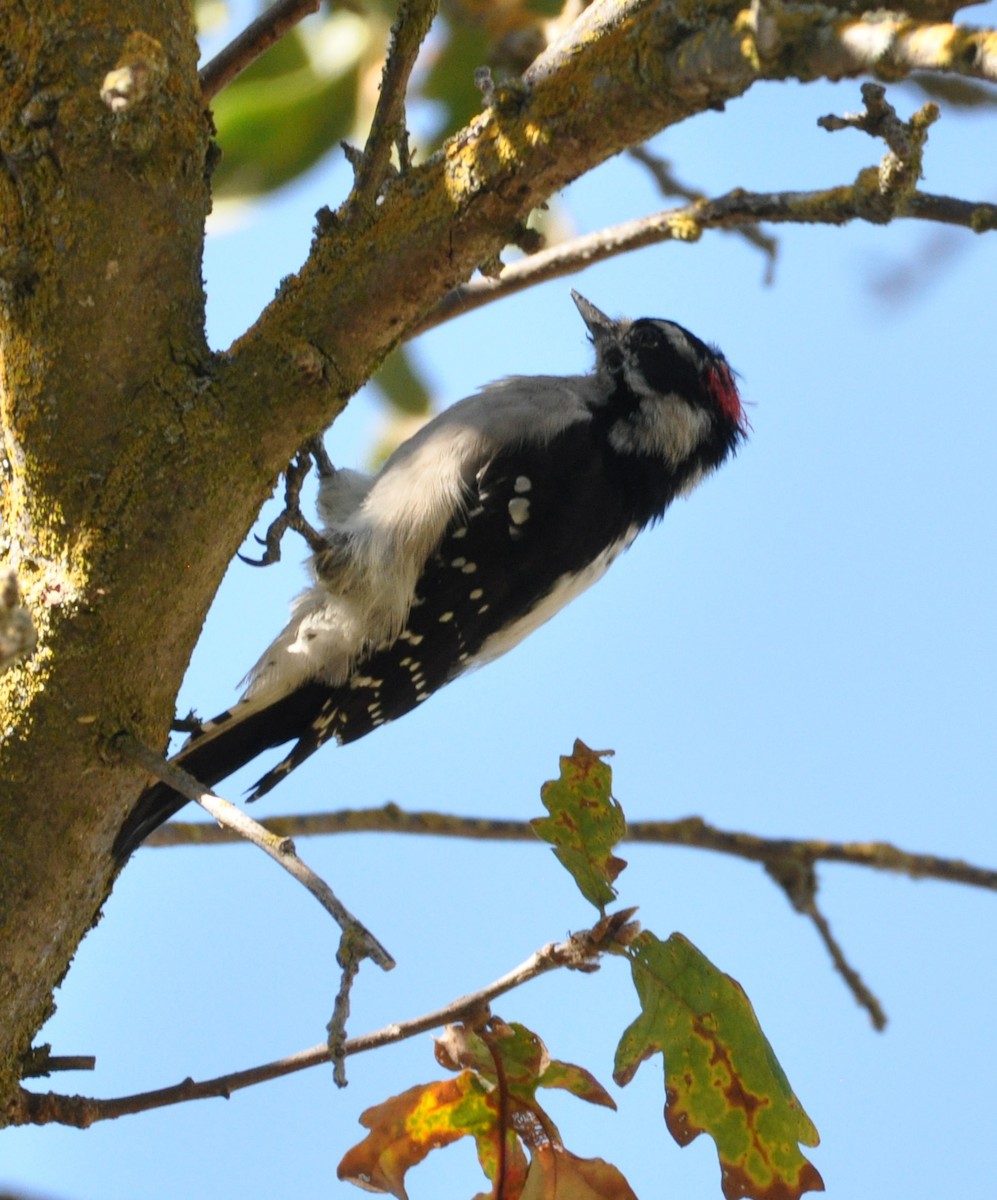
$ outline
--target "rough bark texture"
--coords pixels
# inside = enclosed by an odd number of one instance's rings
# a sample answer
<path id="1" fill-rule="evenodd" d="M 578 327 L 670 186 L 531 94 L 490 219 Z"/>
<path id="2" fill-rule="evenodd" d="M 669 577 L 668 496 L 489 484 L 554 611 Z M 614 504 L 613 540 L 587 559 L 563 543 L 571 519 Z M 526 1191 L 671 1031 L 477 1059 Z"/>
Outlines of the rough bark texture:
<path id="1" fill-rule="evenodd" d="M 177 675 L 183 670 L 201 615 L 165 593 L 179 611 L 165 620 L 160 581 L 183 570 L 184 554 L 178 508 L 197 505 L 179 473 L 189 448 L 193 479 L 203 474 L 203 427 L 220 419 L 203 411 L 198 391 L 208 360 L 204 337 L 200 257 L 208 195 L 205 165 L 210 126 L 196 90 L 196 48 L 186 4 L 117 1 L 91 4 L 83 30 L 75 6 L 24 4 L 4 11 L 0 110 L 3 321 L 0 329 L 4 554 L 15 567 L 39 628 L 40 648 L 30 665 L 0 679 L 4 738 L 0 753 L 0 1029 L 0 1082 L 9 1086 L 15 1062 L 52 1006 L 51 992 L 96 914 L 109 883 L 105 845 L 136 781 L 97 753 L 100 735 L 123 725 L 160 740 Z M 159 86 L 135 111 L 114 115 L 101 98 L 101 83 L 125 51 L 127 35 L 139 28 L 152 39 L 146 47 L 167 65 Z M 201 595 L 210 595 L 219 565 L 198 561 Z"/>
<path id="2" fill-rule="evenodd" d="M 397 181 L 373 210 L 355 204 L 322 221 L 308 261 L 228 355 L 212 356 L 205 345 L 200 270 L 211 127 L 197 88 L 196 53 L 187 0 L 92 0 L 82 28 L 74 5 L 20 0 L 0 17 L 0 223 L 0 416 L 3 426 L 2 555 L 15 566 L 41 635 L 34 659 L 0 679 L 0 1101 L 13 1095 L 19 1060 L 52 1007 L 52 993 L 113 882 L 109 847 L 144 780 L 113 755 L 113 735 L 127 729 L 150 745 L 163 744 L 184 669 L 221 575 L 284 464 L 304 438 L 329 423 L 390 349 L 452 288 L 512 240 L 531 209 L 585 170 L 674 122 L 740 94 L 757 78 L 857 73 L 882 61 L 882 51 L 839 36 L 845 7 L 801 9 L 791 22 L 769 12 L 760 37 L 758 16 L 733 4 L 596 4 L 566 43 L 552 48 L 530 71 L 524 88 L 500 91 L 495 104 L 434 158 Z M 105 76 L 121 59 L 146 68 L 147 93 L 115 112 L 100 97 Z M 818 48 L 805 71 L 799 64 L 807 40 Z M 937 18 L 950 8 L 928 1 L 922 15 Z"/>

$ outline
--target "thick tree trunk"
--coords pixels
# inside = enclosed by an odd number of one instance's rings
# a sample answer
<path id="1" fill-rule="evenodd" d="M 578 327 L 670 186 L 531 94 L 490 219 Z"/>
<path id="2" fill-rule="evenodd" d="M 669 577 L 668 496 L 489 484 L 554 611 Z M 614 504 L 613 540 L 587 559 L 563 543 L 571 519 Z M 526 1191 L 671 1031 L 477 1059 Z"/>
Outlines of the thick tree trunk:
<path id="1" fill-rule="evenodd" d="M 0 95 L 0 219 L 3 228 L 0 404 L 4 431 L 2 516 L 5 559 L 15 568 L 39 629 L 39 649 L 29 666 L 0 678 L 0 855 L 0 1094 L 10 1087 L 16 1062 L 52 1006 L 51 994 L 110 885 L 105 846 L 135 785 L 135 775 L 97 753 L 100 736 L 122 727 L 159 740 L 200 622 L 199 606 L 177 604 L 184 554 L 176 510 L 198 504 L 175 471 L 183 454 L 171 453 L 165 470 L 162 446 L 191 443 L 195 469 L 204 456 L 202 427 L 219 418 L 200 410 L 201 382 L 210 364 L 204 337 L 200 265 L 204 218 L 210 201 L 205 166 L 211 126 L 198 96 L 194 33 L 187 4 L 93 0 L 83 30 L 73 5 L 8 5 L 3 18 L 4 86 Z M 103 80 L 119 61 L 149 70 L 149 94 L 115 114 L 101 96 Z M 199 558 L 193 593 L 210 597 L 220 563 Z"/>

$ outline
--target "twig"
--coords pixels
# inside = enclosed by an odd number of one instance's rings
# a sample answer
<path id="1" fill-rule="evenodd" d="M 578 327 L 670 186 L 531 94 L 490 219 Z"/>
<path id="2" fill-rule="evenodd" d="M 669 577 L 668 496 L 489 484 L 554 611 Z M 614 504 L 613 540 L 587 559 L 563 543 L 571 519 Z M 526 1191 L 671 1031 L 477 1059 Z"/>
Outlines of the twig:
<path id="1" fill-rule="evenodd" d="M 883 221 L 888 221 L 906 199 L 912 195 L 922 174 L 922 161 L 929 128 L 941 115 L 935 103 L 927 103 L 906 122 L 900 120 L 894 108 L 886 100 L 886 89 L 880 84 L 868 82 L 862 85 L 861 92 L 866 108 L 862 114 L 847 114 L 843 118 L 832 114 L 817 120 L 819 126 L 830 132 L 848 128 L 855 128 L 885 141 L 889 149 L 880 164 L 878 178 Z"/>
<path id="2" fill-rule="evenodd" d="M 320 0 L 277 0 L 269 8 L 253 21 L 200 70 L 199 77 L 204 100 L 209 101 L 306 16 L 319 11 Z"/>
<path id="3" fill-rule="evenodd" d="M 840 843 L 814 839 L 776 839 L 718 829 L 695 816 L 673 821 L 630 821 L 624 841 L 681 846 L 708 850 L 760 863 L 786 892 L 797 911 L 811 919 L 841 976 L 878 1030 L 884 1027 L 886 1019 L 880 1004 L 847 960 L 826 919 L 817 907 L 815 866 L 819 861 L 844 863 L 921 878 L 932 878 L 997 891 L 997 871 L 955 860 L 904 851 L 888 843 Z M 272 818 L 263 823 L 277 836 L 302 836 L 356 832 L 387 832 L 477 840 L 514 841 L 539 844 L 529 822 L 504 819 L 464 818 L 433 812 L 406 812 L 390 803 L 380 808 Z M 228 831 L 197 823 L 174 822 L 155 831 L 144 844 L 151 846 L 219 844 L 236 840 Z"/>
<path id="4" fill-rule="evenodd" d="M 438 0 L 400 0 L 381 79 L 380 92 L 364 152 L 356 164 L 356 178 L 349 205 L 369 210 L 373 208 L 389 174 L 392 146 L 397 147 L 401 171 L 405 171 L 409 164 L 408 137 L 406 126 L 405 99 L 407 84 L 422 44 L 428 33 L 438 7 Z"/>
<path id="5" fill-rule="evenodd" d="M 905 875 L 913 879 L 930 878 L 997 891 L 997 870 L 980 867 L 959 860 L 906 851 L 884 842 L 833 842 L 820 839 L 772 839 L 742 832 L 721 830 L 695 816 L 672 822 L 631 822 L 628 829 L 628 839 L 639 842 L 677 844 L 709 850 L 765 864 L 793 857 L 799 861 L 844 863 Z"/>
<path id="6" fill-rule="evenodd" d="M 564 277 L 602 261 L 650 245 L 670 241 L 694 243 L 709 229 L 730 230 L 760 222 L 843 225 L 855 220 L 882 222 L 878 207 L 878 169 L 860 174 L 854 184 L 810 192 L 751 193 L 738 188 L 722 196 L 621 223 L 553 246 L 505 266 L 500 278 L 479 278 L 453 290 L 410 331 L 409 338 L 428 331 L 457 316 L 552 279 Z M 997 230 L 997 205 L 914 191 L 892 216 L 955 225 L 980 233 Z"/>
<path id="7" fill-rule="evenodd" d="M 356 951 L 363 957 L 369 957 L 385 971 L 395 967 L 395 960 L 378 941 L 341 903 L 326 883 L 311 870 L 298 856 L 291 838 L 274 834 L 228 801 L 210 792 L 187 772 L 163 759 L 130 735 L 122 734 L 116 740 L 115 745 L 124 755 L 176 791 L 199 804 L 212 816 L 243 839 L 259 847 L 305 887 L 331 915 L 343 931 L 340 953 L 348 958 Z"/>
<path id="8" fill-rule="evenodd" d="M 791 855 L 774 858 L 765 864 L 767 872 L 784 890 L 794 909 L 811 920 L 826 948 L 836 969 L 860 1006 L 866 1010 L 875 1029 L 882 1032 L 887 1023 L 886 1015 L 878 999 L 865 984 L 858 972 L 848 961 L 842 948 L 832 933 L 829 923 L 817 904 L 818 881 L 812 860 Z"/>
<path id="9" fill-rule="evenodd" d="M 647 168 L 651 174 L 663 196 L 677 196 L 691 203 L 707 200 L 706 194 L 681 183 L 671 172 L 671 163 L 648 150 L 646 146 L 631 147 L 629 156 Z M 772 283 L 778 244 L 775 239 L 767 235 L 759 228 L 752 226 L 746 226 L 729 232 L 737 234 L 762 251 L 766 258 L 764 282 L 767 286 Z"/>
<path id="10" fill-rule="evenodd" d="M 20 1063 L 21 1079 L 45 1077 L 58 1072 L 77 1071 L 91 1071 L 95 1069 L 97 1059 L 92 1055 L 52 1055 L 51 1045 L 46 1043 L 32 1048 Z"/>
<path id="11" fill-rule="evenodd" d="M 835 967 L 858 1002 L 868 1013 L 875 1029 L 880 1032 L 886 1027 L 887 1017 L 878 999 L 865 984 L 858 972 L 849 964 L 840 945 L 832 934 L 828 921 L 815 904 L 807 914 L 811 919 L 829 954 Z"/>
<path id="12" fill-rule="evenodd" d="M 347 1083 L 345 1071 L 346 1045 L 346 1025 L 350 1011 L 350 998 L 353 984 L 359 968 L 359 957 L 344 953 L 345 945 L 341 945 L 340 952 L 337 956 L 337 961 L 341 968 L 341 979 L 332 1014 L 327 1028 L 328 1036 L 326 1045 L 333 1065 L 334 1082 L 340 1087 L 345 1087 Z"/>
<path id="13" fill-rule="evenodd" d="M 12 1125 L 58 1123 L 85 1129 L 96 1122 L 191 1100 L 219 1097 L 228 1098 L 236 1091 L 330 1061 L 330 1046 L 323 1044 L 273 1062 L 200 1082 L 188 1078 L 177 1085 L 124 1097 L 105 1099 L 35 1093 L 22 1089 L 8 1112 Z M 402 1041 L 432 1029 L 475 1014 L 486 1014 L 490 1002 L 526 982 L 558 968 L 593 970 L 601 953 L 627 945 L 635 928 L 629 923 L 634 910 L 625 910 L 558 944 L 550 944 L 535 952 L 528 960 L 493 983 L 430 1013 L 345 1041 L 340 1049 L 344 1057 Z"/>
<path id="14" fill-rule="evenodd" d="M 802 860 L 844 863 L 901 874 L 915 879 L 930 878 L 997 891 L 997 871 L 969 864 L 964 861 L 905 851 L 884 842 L 835 842 L 818 839 L 774 839 L 741 832 L 718 829 L 696 816 L 670 821 L 629 821 L 625 840 L 641 843 L 684 846 L 717 852 L 765 864 L 773 859 L 794 856 Z M 277 836 L 309 836 L 363 832 L 387 832 L 478 840 L 530 842 L 541 846 L 528 821 L 494 818 L 466 818 L 428 811 L 407 812 L 393 803 L 381 807 L 269 818 L 261 824 Z M 159 828 L 143 844 L 147 846 L 214 845 L 240 840 L 229 831 L 201 823 L 172 822 Z"/>

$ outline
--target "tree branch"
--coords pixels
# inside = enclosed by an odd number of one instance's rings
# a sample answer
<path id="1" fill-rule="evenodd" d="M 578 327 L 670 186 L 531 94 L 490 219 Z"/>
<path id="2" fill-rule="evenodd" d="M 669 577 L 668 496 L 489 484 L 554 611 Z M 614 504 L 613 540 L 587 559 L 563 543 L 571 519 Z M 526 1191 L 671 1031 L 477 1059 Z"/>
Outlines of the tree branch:
<path id="1" fill-rule="evenodd" d="M 278 472 L 305 438 L 328 425 L 385 354 L 419 327 L 438 298 L 461 284 L 512 241 L 531 211 L 558 189 L 615 154 L 696 113 L 722 106 L 761 79 L 841 77 L 874 71 L 897 78 L 914 68 L 990 77 L 992 33 L 912 20 L 908 14 L 878 14 L 866 21 L 828 6 L 746 11 L 727 0 L 708 4 L 704 26 L 693 33 L 677 6 L 657 0 L 632 0 L 628 3 L 596 3 L 528 69 L 519 85 L 483 112 L 424 163 L 414 166 L 369 209 L 347 204 L 336 213 L 324 209 L 309 258 L 296 276 L 289 277 L 251 331 L 233 345 L 217 374 L 219 406 L 244 426 L 254 462 Z M 328 375 L 288 391 L 288 373 L 303 345 L 329 367 Z M 376 161 L 387 161 L 389 118 L 400 103 L 400 92 L 384 92 Z M 376 197 L 378 172 L 360 163 L 361 195 Z M 272 396 L 283 397 L 281 424 L 272 421 Z M 577 103 L 578 96 L 599 95 L 599 105 Z"/>
<path id="2" fill-rule="evenodd" d="M 129 735 L 120 735 L 115 741 L 116 748 L 127 758 L 187 798 L 196 802 L 240 840 L 246 840 L 259 847 L 311 893 L 339 925 L 343 934 L 339 955 L 350 957 L 355 953 L 370 958 L 385 971 L 397 965 L 392 957 L 372 934 L 341 903 L 328 885 L 298 857 L 291 837 L 274 834 L 227 800 L 210 792 L 184 770 L 167 761 Z"/>
<path id="3" fill-rule="evenodd" d="M 428 33 L 438 7 L 438 0 L 400 0 L 382 76 L 379 96 L 364 152 L 358 163 L 355 183 L 348 205 L 367 210 L 372 208 L 389 174 L 392 147 L 397 145 L 400 169 L 404 172 L 409 168 L 408 136 L 406 127 L 405 102 L 407 84 L 422 44 Z"/>
<path id="4" fill-rule="evenodd" d="M 699 36 L 686 40 L 679 54 L 669 53 L 672 84 L 682 96 L 695 97 L 722 80 L 731 95 L 739 94 L 757 78 L 810 80 L 820 77 L 836 79 L 871 73 L 885 82 L 897 81 L 916 71 L 938 72 L 997 82 L 997 32 L 991 29 L 918 19 L 915 10 L 881 11 L 859 15 L 822 6 L 783 6 L 776 0 L 755 0 L 751 8 L 710 24 Z M 747 67 L 753 78 L 745 79 L 742 73 Z M 708 81 L 701 72 L 714 72 Z"/>
<path id="5" fill-rule="evenodd" d="M 682 846 L 716 852 L 764 864 L 786 859 L 810 862 L 842 863 L 905 875 L 914 879 L 929 878 L 997 891 L 997 870 L 975 866 L 964 861 L 906 851 L 884 842 L 835 842 L 818 839 L 778 839 L 719 829 L 696 816 L 669 821 L 629 821 L 624 840 L 638 843 Z M 392 803 L 382 807 L 270 818 L 260 823 L 278 838 L 366 832 L 394 833 L 475 840 L 528 842 L 541 846 L 528 821 L 493 818 L 466 818 L 428 811 L 407 812 Z M 226 844 L 240 839 L 228 830 L 201 823 L 170 822 L 153 832 L 142 845 L 154 847 Z"/>
<path id="6" fill-rule="evenodd" d="M 629 150 L 630 157 L 647 168 L 663 196 L 677 196 L 691 203 L 708 200 L 706 194 L 683 184 L 672 174 L 670 162 L 649 151 L 646 146 L 637 146 Z M 777 242 L 756 227 L 746 226 L 736 231 L 747 241 L 762 251 L 766 258 L 765 283 L 770 285 L 774 276 L 774 265 L 777 252 Z"/>
<path id="7" fill-rule="evenodd" d="M 868 168 L 850 185 L 809 192 L 752 193 L 737 189 L 723 196 L 639 218 L 569 240 L 508 264 L 499 278 L 479 277 L 451 291 L 413 331 L 413 337 L 453 318 L 551 279 L 566 277 L 599 262 L 646 246 L 671 241 L 694 243 L 709 229 L 729 232 L 763 223 L 843 225 L 859 219 L 883 223 L 876 201 L 877 168 Z M 997 230 L 997 204 L 967 201 L 915 191 L 904 199 L 892 216 L 960 226 L 978 233 Z"/>
<path id="8" fill-rule="evenodd" d="M 107 1120 L 191 1100 L 231 1096 L 236 1091 L 330 1061 L 329 1045 L 320 1045 L 270 1063 L 199 1082 L 188 1078 L 177 1085 L 124 1097 L 105 1100 L 52 1093 L 40 1094 L 21 1089 L 11 1109 L 10 1120 L 14 1125 L 59 1123 L 85 1129 L 99 1120 Z M 486 1013 L 489 1002 L 530 980 L 556 969 L 595 970 L 598 958 L 607 951 L 627 945 L 636 929 L 629 921 L 635 910 L 629 908 L 606 918 L 587 930 L 576 933 L 560 944 L 549 944 L 494 982 L 437 1010 L 343 1042 L 341 1050 L 344 1057 L 402 1041 L 473 1014 Z"/>
<path id="9" fill-rule="evenodd" d="M 817 904 L 818 879 L 813 861 L 797 856 L 778 856 L 765 863 L 767 872 L 786 894 L 795 911 L 809 918 L 828 952 L 834 966 L 858 1003 L 866 1010 L 875 1029 L 882 1032 L 887 1023 L 886 1015 L 878 999 L 865 984 L 857 970 L 850 965 L 840 944 L 832 933 L 829 923 Z"/>
<path id="10" fill-rule="evenodd" d="M 209 101 L 305 17 L 319 10 L 321 0 L 278 0 L 253 21 L 198 72 L 204 101 Z"/>
<path id="11" fill-rule="evenodd" d="M 887 1019 L 881 1004 L 849 961 L 817 904 L 816 862 L 838 862 L 903 874 L 915 879 L 930 878 L 997 891 L 997 872 L 952 859 L 903 851 L 887 843 L 838 843 L 812 839 L 773 839 L 740 832 L 720 830 L 695 816 L 675 821 L 629 821 L 624 841 L 683 846 L 704 849 L 760 863 L 785 892 L 795 910 L 810 919 L 843 980 L 876 1029 L 884 1029 Z M 387 832 L 481 840 L 538 842 L 530 822 L 499 819 L 461 818 L 433 812 L 406 812 L 391 804 L 378 809 L 352 810 L 270 819 L 262 824 L 278 837 L 358 832 Z M 212 845 L 235 840 L 229 831 L 195 823 L 174 822 L 157 829 L 143 844 L 150 846 Z"/>

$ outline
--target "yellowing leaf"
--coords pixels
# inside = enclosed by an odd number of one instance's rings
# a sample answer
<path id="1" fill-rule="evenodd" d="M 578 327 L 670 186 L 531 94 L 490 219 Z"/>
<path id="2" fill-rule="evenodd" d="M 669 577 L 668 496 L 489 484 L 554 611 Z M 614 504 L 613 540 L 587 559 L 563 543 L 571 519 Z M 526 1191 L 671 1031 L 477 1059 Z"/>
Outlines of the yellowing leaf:
<path id="1" fill-rule="evenodd" d="M 576 740 L 572 754 L 560 758 L 561 774 L 559 780 L 546 782 L 541 789 L 541 799 L 551 816 L 533 820 L 532 826 L 537 835 L 555 846 L 555 855 L 572 876 L 584 896 L 603 913 L 617 894 L 612 883 L 626 865 L 625 861 L 612 855 L 612 850 L 627 830 L 623 810 L 611 794 L 612 770 L 601 760 L 612 751 L 593 752 L 581 740 Z"/>
<path id="2" fill-rule="evenodd" d="M 434 1149 L 448 1144 L 476 1129 L 486 1129 L 494 1125 L 496 1115 L 489 1096 L 472 1072 L 466 1071 L 454 1079 L 415 1086 L 362 1113 L 359 1121 L 371 1131 L 367 1138 L 347 1152 L 338 1166 L 338 1178 L 355 1183 L 367 1190 L 385 1192 L 405 1200 L 404 1176 L 408 1169 L 420 1162 Z"/>
<path id="3" fill-rule="evenodd" d="M 462 1024 L 449 1027 L 436 1040 L 436 1056 L 443 1065 L 461 1073 L 451 1081 L 420 1085 L 368 1110 L 360 1118 L 371 1133 L 343 1157 L 338 1176 L 371 1191 L 386 1192 L 405 1200 L 404 1175 L 431 1151 L 466 1135 L 474 1137 L 480 1166 L 492 1184 L 491 1200 L 519 1200 L 527 1194 L 552 1200 L 634 1200 L 619 1171 L 600 1160 L 579 1159 L 565 1151 L 557 1127 L 535 1097 L 539 1087 L 560 1087 L 589 1102 L 616 1107 L 604 1089 L 582 1068 L 552 1060 L 541 1039 L 523 1026 L 494 1018 L 478 1031 Z"/>
<path id="4" fill-rule="evenodd" d="M 715 1140 L 721 1166 L 723 1191 L 728 1200 L 797 1200 L 804 1192 L 824 1190 L 821 1176 L 799 1150 L 799 1144 L 818 1145 L 818 1134 L 792 1090 L 739 983 L 717 970 L 688 940 L 675 933 L 665 943 L 643 931 L 628 949 L 633 976 L 643 1012 L 624 1033 L 617 1050 L 614 1077 L 621 1085 L 630 1081 L 642 1061 L 660 1051 L 665 1055 L 666 1121 L 672 1136 L 683 1146 L 705 1131 Z"/>

